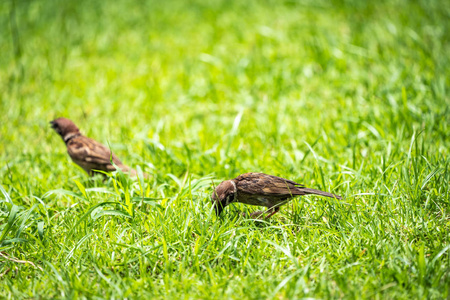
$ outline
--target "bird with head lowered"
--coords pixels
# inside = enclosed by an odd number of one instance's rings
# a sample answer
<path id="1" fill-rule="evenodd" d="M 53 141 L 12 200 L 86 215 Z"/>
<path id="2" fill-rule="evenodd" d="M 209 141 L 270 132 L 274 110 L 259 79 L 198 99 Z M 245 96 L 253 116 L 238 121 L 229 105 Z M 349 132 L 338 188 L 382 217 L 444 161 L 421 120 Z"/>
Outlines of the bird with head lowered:
<path id="1" fill-rule="evenodd" d="M 294 197 L 311 194 L 340 199 L 343 197 L 334 194 L 314 189 L 307 188 L 303 185 L 290 180 L 275 176 L 262 173 L 245 173 L 233 179 L 221 182 L 215 189 L 212 195 L 212 202 L 218 217 L 225 207 L 232 203 L 241 203 L 259 206 L 264 206 L 269 209 L 265 212 L 259 211 L 251 214 L 251 216 L 256 218 L 265 213 L 267 214 L 266 218 L 270 217 L 279 211 L 281 205 L 285 204 Z"/>

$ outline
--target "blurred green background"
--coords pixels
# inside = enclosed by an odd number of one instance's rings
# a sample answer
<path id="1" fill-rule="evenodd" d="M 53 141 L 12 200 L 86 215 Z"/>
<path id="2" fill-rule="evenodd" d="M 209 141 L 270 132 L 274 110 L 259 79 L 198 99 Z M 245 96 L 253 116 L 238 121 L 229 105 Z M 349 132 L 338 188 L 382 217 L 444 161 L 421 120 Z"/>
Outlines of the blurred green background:
<path id="1" fill-rule="evenodd" d="M 450 1 L 41 1 L 8 0 L 0 2 L 0 175 L 4 198 L 0 205 L 0 249 L 9 259 L 0 257 L 0 278 L 4 283 L 0 297 L 114 297 L 255 298 L 392 298 L 412 296 L 438 298 L 449 297 L 449 152 L 450 140 L 449 57 Z M 240 216 L 235 210 L 254 210 L 237 204 L 222 221 L 211 215 L 209 197 L 212 177 L 218 182 L 252 170 L 289 178 L 315 188 L 336 192 L 347 198 L 341 203 L 311 197 L 290 202 L 275 219 L 261 226 Z M 140 167 L 152 177 L 139 189 L 132 182 L 121 192 L 113 188 L 113 183 L 90 178 L 70 161 L 60 137 L 50 129 L 48 122 L 57 117 L 71 118 L 86 135 L 110 146 L 125 164 Z M 88 197 L 83 188 L 104 189 L 120 200 L 127 194 L 164 199 L 156 206 L 137 206 L 131 222 L 115 214 L 96 218 L 88 208 L 105 201 L 103 193 Z M 32 261 L 43 269 L 15 262 L 13 258 Z M 140 259 L 125 263 L 119 256 Z M 197 182 L 195 188 L 185 190 L 188 182 Z M 121 247 L 111 244 L 114 235 Z"/>

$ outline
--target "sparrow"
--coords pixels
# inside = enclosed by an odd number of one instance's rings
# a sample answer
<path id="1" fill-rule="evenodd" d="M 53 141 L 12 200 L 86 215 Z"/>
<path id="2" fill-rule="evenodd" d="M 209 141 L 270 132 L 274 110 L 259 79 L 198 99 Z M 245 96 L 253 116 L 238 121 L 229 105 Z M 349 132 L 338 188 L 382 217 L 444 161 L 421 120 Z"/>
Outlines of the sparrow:
<path id="1" fill-rule="evenodd" d="M 111 162 L 111 158 L 115 165 L 123 171 L 132 175 L 136 175 L 136 171 L 123 164 L 114 153 L 111 153 L 110 149 L 100 143 L 81 134 L 78 127 L 70 120 L 65 118 L 58 118 L 50 122 L 52 128 L 61 136 L 67 147 L 68 153 L 73 161 L 85 170 L 89 175 L 93 176 L 96 170 L 111 172 L 116 170 L 116 168 Z"/>
<path id="2" fill-rule="evenodd" d="M 265 212 L 259 211 L 251 214 L 252 217 L 257 217 L 264 213 L 269 213 L 265 218 L 269 218 L 279 211 L 281 205 L 285 204 L 291 199 L 297 196 L 312 194 L 339 199 L 343 198 L 337 195 L 315 189 L 307 188 L 303 185 L 290 180 L 275 176 L 262 173 L 245 173 L 233 179 L 221 182 L 215 189 L 212 195 L 212 202 L 217 216 L 219 216 L 225 207 L 232 203 L 238 202 L 251 205 L 264 206 L 269 209 Z"/>

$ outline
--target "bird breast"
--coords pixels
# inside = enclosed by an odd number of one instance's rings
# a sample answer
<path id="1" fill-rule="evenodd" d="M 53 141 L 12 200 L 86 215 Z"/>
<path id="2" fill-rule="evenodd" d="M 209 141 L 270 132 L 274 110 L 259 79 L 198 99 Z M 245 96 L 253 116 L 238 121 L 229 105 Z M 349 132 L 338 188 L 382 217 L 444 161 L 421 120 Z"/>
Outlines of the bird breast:
<path id="1" fill-rule="evenodd" d="M 239 192 L 237 200 L 236 198 L 236 202 L 238 202 L 250 205 L 260 206 L 273 207 L 272 202 L 270 198 L 260 195 L 250 194 L 243 192 Z"/>

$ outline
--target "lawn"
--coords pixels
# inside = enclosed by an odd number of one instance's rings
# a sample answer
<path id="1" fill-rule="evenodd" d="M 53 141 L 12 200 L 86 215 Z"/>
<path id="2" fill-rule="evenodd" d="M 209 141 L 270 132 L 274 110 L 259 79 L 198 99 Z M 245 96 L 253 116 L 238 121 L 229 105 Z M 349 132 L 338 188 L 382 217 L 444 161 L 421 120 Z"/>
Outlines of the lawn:
<path id="1" fill-rule="evenodd" d="M 48 298 L 283 299 L 317 298 L 420 299 L 444 299 L 450 297 L 450 96 L 450 1 L 311 1 L 307 0 L 249 1 L 106 1 L 4 0 L 0 5 L 0 299 Z M 342 195 L 344 200 L 310 196 L 293 199 L 270 220 L 254 220 L 241 215 L 261 208 L 236 204 L 230 205 L 218 219 L 209 201 L 213 185 L 247 172 L 262 172 L 288 178 L 312 187 Z M 69 158 L 63 140 L 50 128 L 49 121 L 59 117 L 71 118 L 84 134 L 109 146 L 123 162 L 148 174 L 149 178 L 130 178 L 118 172 L 105 180 L 100 176 L 90 177 Z"/>

